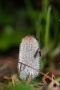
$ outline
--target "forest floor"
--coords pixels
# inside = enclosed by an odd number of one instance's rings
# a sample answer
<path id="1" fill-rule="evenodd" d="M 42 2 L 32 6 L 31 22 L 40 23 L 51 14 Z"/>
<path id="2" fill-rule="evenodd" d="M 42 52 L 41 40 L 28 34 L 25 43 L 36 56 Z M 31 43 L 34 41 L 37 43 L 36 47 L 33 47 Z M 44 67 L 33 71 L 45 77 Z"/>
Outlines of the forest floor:
<path id="1" fill-rule="evenodd" d="M 60 53 L 58 53 L 58 55 L 54 57 L 54 60 L 52 65 L 55 64 L 53 65 L 57 67 L 50 68 L 52 67 L 47 67 L 45 71 L 46 72 L 48 73 L 45 73 L 41 72 L 45 75 L 41 76 L 43 75 L 40 75 L 40 78 L 33 80 L 30 79 L 30 77 L 25 81 L 20 80 L 18 73 L 17 67 L 18 61 L 18 55 L 19 51 L 17 47 L 17 49 L 13 48 L 10 49 L 10 50 L 4 53 L 0 52 L 0 90 L 18 90 L 16 89 L 21 90 L 19 89 L 23 90 L 27 89 L 25 90 L 60 90 L 60 81 L 56 81 L 55 79 L 60 76 L 60 65 L 58 66 L 57 62 L 59 62 L 60 60 Z"/>

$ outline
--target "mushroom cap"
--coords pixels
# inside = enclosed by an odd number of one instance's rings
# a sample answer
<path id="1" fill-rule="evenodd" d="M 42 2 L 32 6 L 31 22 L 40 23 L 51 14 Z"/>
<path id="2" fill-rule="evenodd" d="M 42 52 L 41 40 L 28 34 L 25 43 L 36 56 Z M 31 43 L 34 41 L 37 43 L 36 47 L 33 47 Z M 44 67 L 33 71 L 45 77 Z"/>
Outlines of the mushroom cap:
<path id="1" fill-rule="evenodd" d="M 39 55 L 39 45 L 37 39 L 33 36 L 32 35 L 27 35 L 27 36 L 25 36 L 22 40 L 21 44 L 20 44 L 20 47 L 19 47 L 19 62 L 22 62 L 22 63 L 30 66 L 38 70 L 40 69 L 40 63 L 39 63 L 40 55 Z M 18 69 L 21 72 L 19 73 L 20 74 L 20 78 L 25 80 L 28 76 L 31 76 L 33 78 L 37 77 L 39 73 L 34 70 L 32 68 L 28 67 L 28 66 L 22 65 L 22 66 L 18 63 Z M 22 67 L 20 68 L 20 66 Z M 21 69 L 21 70 L 20 69 Z"/>

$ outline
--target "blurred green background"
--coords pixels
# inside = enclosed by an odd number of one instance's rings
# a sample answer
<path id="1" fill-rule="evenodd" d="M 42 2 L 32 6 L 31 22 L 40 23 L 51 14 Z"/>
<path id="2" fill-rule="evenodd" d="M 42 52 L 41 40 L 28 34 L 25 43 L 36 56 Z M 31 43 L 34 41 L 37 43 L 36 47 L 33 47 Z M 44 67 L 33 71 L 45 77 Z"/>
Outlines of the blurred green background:
<path id="1" fill-rule="evenodd" d="M 47 61 L 47 59 L 49 64 L 49 61 L 52 66 L 51 62 L 52 64 L 53 57 L 54 57 L 60 53 L 60 18 L 59 20 L 60 16 L 60 0 L 16 0 L 18 1 L 12 0 L 0 0 L 0 51 L 5 52 L 11 48 L 11 47 L 15 47 L 19 48 L 19 46 L 21 39 L 22 38 L 28 34 L 35 35 L 38 39 L 39 37 L 39 44 L 41 49 L 43 62 L 41 62 L 41 66 L 42 70 L 43 70 L 46 64 Z"/>

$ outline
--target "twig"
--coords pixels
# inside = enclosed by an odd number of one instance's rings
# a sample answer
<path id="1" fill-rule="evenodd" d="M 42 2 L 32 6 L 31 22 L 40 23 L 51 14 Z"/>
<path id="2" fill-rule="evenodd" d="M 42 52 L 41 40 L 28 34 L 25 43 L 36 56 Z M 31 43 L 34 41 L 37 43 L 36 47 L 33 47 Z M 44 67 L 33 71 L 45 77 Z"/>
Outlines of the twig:
<path id="1" fill-rule="evenodd" d="M 19 64 L 24 65 L 33 69 L 38 72 L 42 75 L 43 75 L 45 80 L 47 78 L 52 81 L 52 78 L 50 76 L 49 77 L 47 72 L 46 74 L 42 72 L 41 71 L 34 68 L 21 62 L 16 61 L 16 60 L 11 59 L 7 59 L 13 61 L 14 62 L 21 63 Z M 56 82 L 56 84 L 59 84 L 57 81 Z M 53 81 L 55 81 L 54 79 L 53 77 Z"/>

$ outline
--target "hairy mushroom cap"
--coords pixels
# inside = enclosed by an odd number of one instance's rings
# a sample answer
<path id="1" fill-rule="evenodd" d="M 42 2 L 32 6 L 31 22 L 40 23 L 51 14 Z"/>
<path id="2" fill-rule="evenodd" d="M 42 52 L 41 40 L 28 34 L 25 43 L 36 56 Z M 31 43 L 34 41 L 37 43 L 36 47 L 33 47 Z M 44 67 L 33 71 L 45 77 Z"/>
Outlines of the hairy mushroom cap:
<path id="1" fill-rule="evenodd" d="M 40 55 L 39 55 L 39 45 L 37 39 L 33 36 L 32 35 L 28 35 L 23 38 L 21 44 L 20 44 L 20 49 L 19 49 L 19 62 L 22 62 L 24 64 L 28 65 L 38 70 L 40 69 L 40 65 L 39 65 L 39 58 L 40 58 Z M 27 66 L 23 65 L 21 66 L 21 68 L 20 68 L 20 64 L 18 63 L 18 70 L 20 70 L 20 73 L 19 74 L 20 74 L 20 77 L 21 79 L 26 79 L 27 78 L 27 76 L 31 76 L 33 78 L 37 77 L 39 73 L 32 69 L 33 69 Z M 21 70 L 20 70 L 21 69 Z"/>

